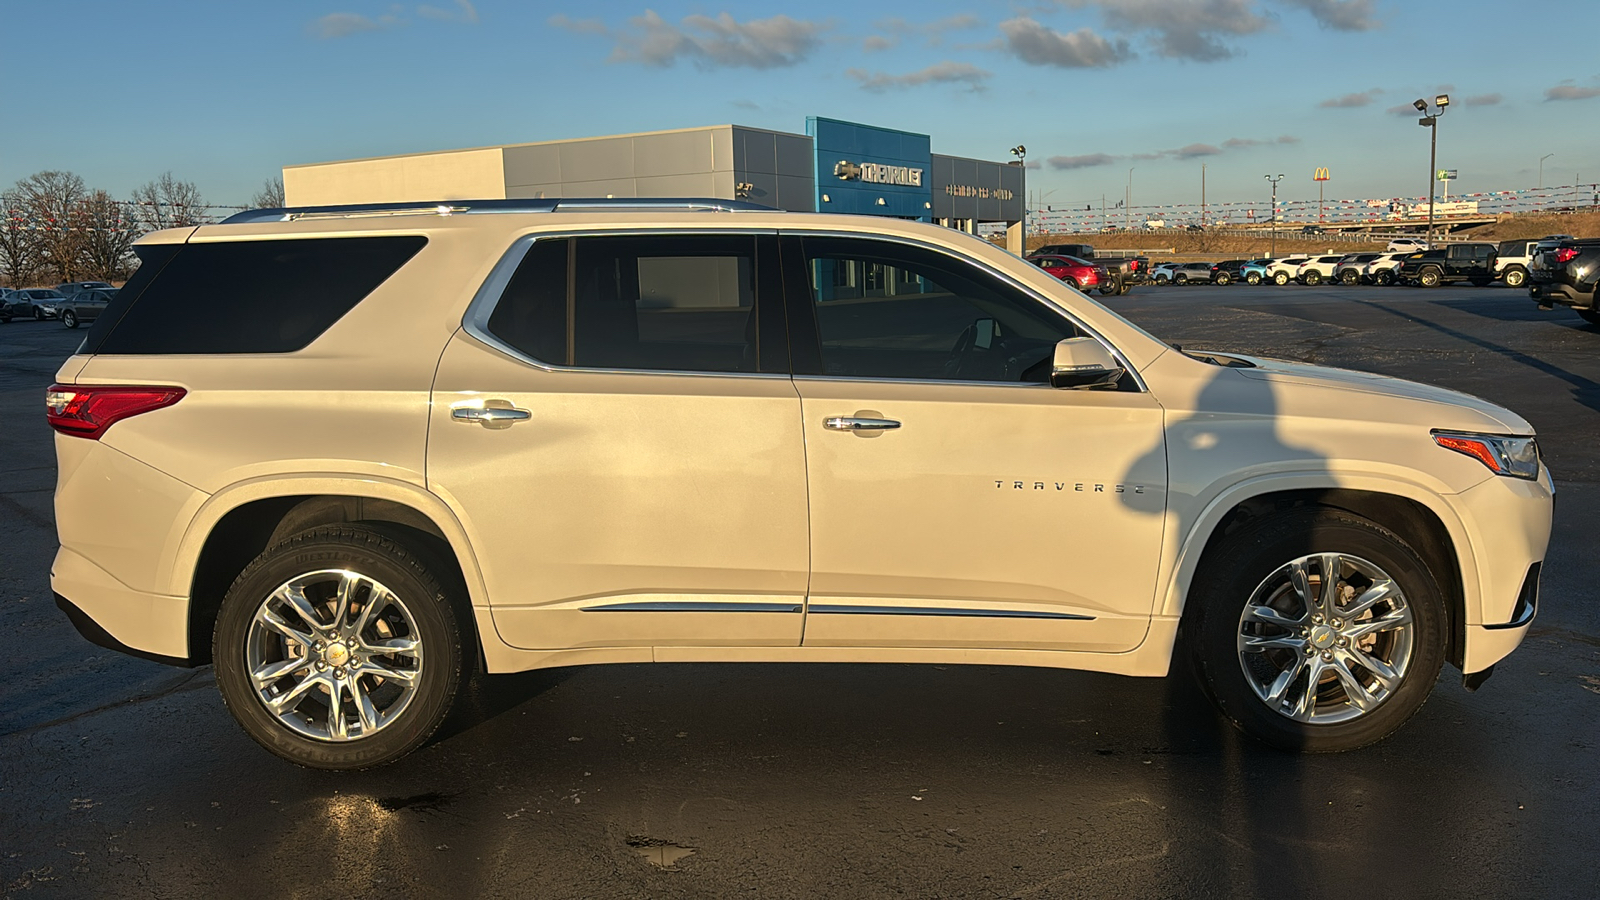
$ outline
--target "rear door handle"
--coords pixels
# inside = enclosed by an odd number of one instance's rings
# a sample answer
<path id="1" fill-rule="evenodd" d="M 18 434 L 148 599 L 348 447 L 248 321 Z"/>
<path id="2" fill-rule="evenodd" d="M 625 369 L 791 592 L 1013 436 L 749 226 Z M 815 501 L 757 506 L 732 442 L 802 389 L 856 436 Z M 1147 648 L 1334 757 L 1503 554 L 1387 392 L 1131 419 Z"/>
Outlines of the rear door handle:
<path id="1" fill-rule="evenodd" d="M 901 428 L 901 422 L 892 419 L 842 416 L 836 416 L 825 419 L 824 424 L 825 428 L 838 431 L 881 431 Z"/>
<path id="2" fill-rule="evenodd" d="M 531 418 L 531 414 L 528 410 L 503 407 L 462 406 L 453 408 L 450 413 L 454 421 L 477 422 L 487 426 L 506 425 Z"/>

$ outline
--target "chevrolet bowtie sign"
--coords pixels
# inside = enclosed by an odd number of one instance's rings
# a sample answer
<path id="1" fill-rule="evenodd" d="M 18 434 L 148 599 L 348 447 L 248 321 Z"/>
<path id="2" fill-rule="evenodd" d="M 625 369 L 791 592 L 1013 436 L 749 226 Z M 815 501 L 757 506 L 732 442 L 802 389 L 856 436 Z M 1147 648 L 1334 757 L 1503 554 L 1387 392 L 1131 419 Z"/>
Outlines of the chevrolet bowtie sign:
<path id="1" fill-rule="evenodd" d="M 858 180 L 871 183 L 921 187 L 922 183 L 923 169 L 917 168 L 870 163 L 857 164 L 846 160 L 842 160 L 834 165 L 833 174 L 842 180 Z"/>

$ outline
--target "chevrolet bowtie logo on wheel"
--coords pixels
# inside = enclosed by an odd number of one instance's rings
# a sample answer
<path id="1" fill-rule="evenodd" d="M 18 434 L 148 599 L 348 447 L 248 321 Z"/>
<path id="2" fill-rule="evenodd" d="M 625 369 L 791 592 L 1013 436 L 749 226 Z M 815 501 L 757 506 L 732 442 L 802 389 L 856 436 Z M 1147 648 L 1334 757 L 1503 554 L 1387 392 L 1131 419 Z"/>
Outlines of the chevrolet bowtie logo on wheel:
<path id="1" fill-rule="evenodd" d="M 861 174 L 861 166 L 846 160 L 841 160 L 834 166 L 833 174 L 842 180 L 855 180 L 860 178 Z"/>

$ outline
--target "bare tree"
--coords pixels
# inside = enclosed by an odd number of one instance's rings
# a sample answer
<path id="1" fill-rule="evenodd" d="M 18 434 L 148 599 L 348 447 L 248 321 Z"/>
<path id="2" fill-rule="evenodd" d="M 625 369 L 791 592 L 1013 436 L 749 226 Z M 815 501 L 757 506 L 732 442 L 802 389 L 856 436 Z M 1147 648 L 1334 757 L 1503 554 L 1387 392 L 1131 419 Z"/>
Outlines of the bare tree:
<path id="1" fill-rule="evenodd" d="M 131 249 L 134 241 L 145 231 L 131 206 L 114 199 L 105 190 L 95 190 L 79 206 L 79 220 L 84 228 L 83 263 L 86 272 L 89 276 L 108 281 L 121 280 L 132 268 Z"/>
<path id="2" fill-rule="evenodd" d="M 285 207 L 284 185 L 280 176 L 265 181 L 262 188 L 251 198 L 250 203 L 252 207 L 260 209 L 273 209 Z"/>
<path id="3" fill-rule="evenodd" d="M 72 281 L 79 270 L 83 251 L 85 232 L 78 221 L 80 214 L 79 206 L 87 196 L 87 189 L 81 177 L 72 173 L 51 170 L 37 173 L 18 182 L 15 189 L 21 196 L 32 226 L 37 229 L 44 263 L 64 281 Z"/>
<path id="4" fill-rule="evenodd" d="M 12 189 L 0 194 L 0 269 L 13 287 L 21 287 L 34 282 L 44 265 L 40 232 L 35 228 L 25 198 L 19 190 Z"/>
<path id="5" fill-rule="evenodd" d="M 132 196 L 138 220 L 149 230 L 192 226 L 206 222 L 206 204 L 195 183 L 177 180 L 169 170 L 158 178 L 135 189 Z"/>

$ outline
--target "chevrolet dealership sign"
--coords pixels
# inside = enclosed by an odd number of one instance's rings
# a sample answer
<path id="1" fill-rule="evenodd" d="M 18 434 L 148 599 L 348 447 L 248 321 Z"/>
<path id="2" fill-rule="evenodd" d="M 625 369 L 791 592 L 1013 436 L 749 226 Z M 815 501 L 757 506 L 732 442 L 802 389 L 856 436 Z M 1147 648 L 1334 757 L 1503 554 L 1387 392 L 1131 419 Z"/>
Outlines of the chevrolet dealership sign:
<path id="1" fill-rule="evenodd" d="M 923 182 L 923 168 L 918 168 L 871 163 L 854 163 L 847 160 L 842 160 L 834 165 L 833 174 L 842 180 L 858 180 L 871 183 L 921 187 Z"/>

